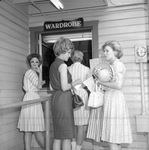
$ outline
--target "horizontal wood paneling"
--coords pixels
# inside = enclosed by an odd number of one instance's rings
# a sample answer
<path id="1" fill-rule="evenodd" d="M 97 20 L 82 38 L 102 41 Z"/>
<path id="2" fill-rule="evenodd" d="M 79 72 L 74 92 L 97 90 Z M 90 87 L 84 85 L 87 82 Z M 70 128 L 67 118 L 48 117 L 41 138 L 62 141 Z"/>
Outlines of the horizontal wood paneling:
<path id="1" fill-rule="evenodd" d="M 16 138 L 20 136 L 21 136 L 22 132 L 20 135 L 20 133 L 16 128 L 15 130 L 9 131 L 1 135 L 4 135 L 0 137 L 0 146 L 3 142 L 4 143 L 14 138 Z"/>
<path id="2" fill-rule="evenodd" d="M 124 26 L 127 27 L 135 25 L 144 25 L 144 26 L 148 24 L 148 17 L 146 16 L 144 17 L 139 17 L 133 18 L 129 18 L 126 20 L 114 20 L 108 21 L 108 24 L 105 20 L 105 22 L 103 21 L 100 23 L 99 28 L 99 29 L 103 29 L 111 27 L 120 27 Z"/>
<path id="3" fill-rule="evenodd" d="M 1 32 L 0 35 L 2 38 L 3 36 L 3 40 L 8 42 L 9 40 L 9 43 L 21 49 L 23 49 L 27 48 L 27 42 L 25 44 L 24 41 L 19 40 L 21 39 L 17 39 L 17 38 L 12 36 L 12 35 Z M 27 50 L 29 49 L 25 49 Z"/>
<path id="4" fill-rule="evenodd" d="M 1 21 L 0 28 L 1 33 L 4 33 L 10 36 L 11 35 L 13 35 L 13 38 L 17 38 L 15 39 L 20 40 L 24 43 L 28 43 L 28 39 L 27 38 L 24 34 L 20 33 L 16 30 L 15 31 L 12 27 L 10 28 L 11 27 L 7 25 L 2 23 Z M 1 19 L 3 19 L 2 16 Z M 25 46 L 26 48 L 26 45 Z"/>
<path id="5" fill-rule="evenodd" d="M 18 36 L 21 36 L 22 34 L 22 36 L 27 38 L 28 36 L 27 37 L 26 32 L 28 32 L 28 29 L 25 28 L 21 26 L 16 22 L 13 22 L 13 20 L 8 20 L 10 19 L 6 17 L 8 16 L 4 16 L 2 13 L 0 17 L 1 21 L 1 27 L 3 25 L 7 27 L 8 27 L 9 30 L 13 29 L 12 30 L 17 32 L 16 35 L 16 37 L 19 33 L 20 35 Z M 21 37 L 20 41 L 22 39 Z"/>
<path id="6" fill-rule="evenodd" d="M 17 98 L 24 95 L 24 91 L 23 93 L 21 86 L 19 90 L 13 90 L 15 89 L 10 90 L 6 90 L 2 89 L 0 91 L 0 96 L 2 102 L 3 98 L 13 98 L 11 99 L 16 98 Z M 9 99 L 11 103 L 11 101 L 13 100 Z M 20 99 L 20 101 L 21 101 L 21 100 Z"/>
<path id="7" fill-rule="evenodd" d="M 148 31 L 148 24 L 145 24 L 141 25 L 143 24 L 139 25 L 127 26 L 121 26 L 117 27 L 119 26 L 115 27 L 103 28 L 100 32 L 100 36 L 105 35 L 120 34 L 125 34 L 127 30 L 127 33 L 132 33 L 130 34 L 135 33 L 139 33 L 144 32 L 142 33 L 146 32 L 147 29 Z"/>
<path id="8" fill-rule="evenodd" d="M 13 123 L 11 122 L 15 123 L 18 119 L 20 108 L 12 108 L 14 109 L 9 109 L 0 111 L 0 116 L 1 114 L 0 118 L 1 120 L 0 125 L 4 125 L 9 123 Z"/>
<path id="9" fill-rule="evenodd" d="M 6 124 L 4 125 L 6 126 L 1 125 L 0 128 L 0 134 L 4 134 L 8 132 L 16 130 L 17 124 L 19 122 L 15 121 L 17 122 L 13 122 Z"/>
<path id="10" fill-rule="evenodd" d="M 24 13 L 21 13 L 21 6 L 20 8 L 15 6 L 9 1 L 1 1 L 0 4 L 0 39 L 0 105 L 14 103 L 22 101 L 22 96 L 23 98 L 24 93 L 22 89 L 22 79 L 24 74 L 27 69 L 26 61 L 26 57 L 29 52 L 29 34 L 28 19 L 28 15 Z M 17 128 L 18 117 L 20 112 L 20 108 L 14 108 L 12 109 L 0 110 L 0 149 L 3 150 L 23 150 L 24 146 L 23 137 L 23 133 L 19 132 Z"/>
<path id="11" fill-rule="evenodd" d="M 21 99 L 22 101 L 23 96 L 21 94 L 21 97 L 14 98 L 10 97 L 5 98 L 3 97 L 2 96 L 3 102 L 2 100 L 1 105 L 6 105 L 14 103 L 20 102 Z"/>
<path id="12" fill-rule="evenodd" d="M 18 52 L 13 50 L 11 52 L 10 49 L 1 48 L 0 50 L 0 54 L 3 56 L 10 58 L 16 59 L 20 61 L 24 61 L 22 62 L 26 61 L 26 57 L 25 59 L 26 55 L 26 54 L 21 53 L 21 51 Z"/>
<path id="13" fill-rule="evenodd" d="M 123 9 L 122 7 L 122 9 L 118 11 L 114 10 L 116 11 L 112 11 L 110 12 L 109 10 L 109 14 L 107 11 L 105 15 L 104 13 L 103 16 L 101 12 L 100 17 L 100 21 L 103 22 L 107 21 L 120 20 L 118 21 L 134 18 L 147 17 L 148 15 L 146 10 L 145 7 L 144 7 L 140 5 L 140 7 L 136 8 L 132 9 L 134 8 Z M 116 12 L 118 13 L 115 13 Z"/>
<path id="14" fill-rule="evenodd" d="M 9 41 L 6 40 L 8 39 L 2 39 L 4 38 L 0 37 L 1 43 L 0 47 L 2 47 L 0 48 L 6 50 L 4 49 L 9 50 L 11 51 L 9 52 L 13 51 L 17 53 L 17 52 L 25 55 L 28 53 L 28 49 L 27 48 L 23 48 L 17 47 L 17 45 L 9 42 Z M 1 35 L 1 34 L 0 33 L 0 35 Z"/>
<path id="15" fill-rule="evenodd" d="M 134 52 L 134 46 L 137 45 L 146 45 L 148 43 L 148 39 L 144 40 L 140 39 L 141 40 L 132 40 L 128 41 L 126 40 L 122 42 L 121 41 L 121 45 L 124 46 L 122 47 L 126 49 L 126 47 L 129 51 L 130 47 L 132 50 L 132 47 Z M 127 37 L 126 38 L 127 40 Z"/>
<path id="16" fill-rule="evenodd" d="M 25 57 L 24 60 L 20 61 L 21 60 L 17 60 L 17 58 L 13 59 L 13 57 L 12 59 L 10 54 L 10 57 L 6 57 L 2 55 L 1 54 L 0 60 L 0 64 L 4 64 L 10 66 L 14 66 L 19 68 L 26 69 L 27 67 L 25 63 Z"/>
<path id="17" fill-rule="evenodd" d="M 7 81 L 2 81 L 0 82 L 0 86 L 3 87 L 3 90 L 16 90 L 20 89 L 21 86 L 22 88 L 22 80 L 19 80 L 16 82 L 9 81 L 5 82 Z"/>
<path id="18" fill-rule="evenodd" d="M 129 85 L 128 86 L 130 85 L 135 86 L 140 86 L 140 79 L 135 78 L 133 79 L 126 79 L 125 81 L 125 85 Z"/>
<path id="19" fill-rule="evenodd" d="M 16 147 L 21 144 L 22 146 L 23 144 L 23 139 L 22 141 L 23 137 L 20 133 L 20 136 L 17 137 L 7 141 L 7 142 L 0 144 L 0 149 L 5 150 L 11 150 L 12 147 L 14 150 L 14 147 Z M 22 150 L 23 150 L 23 149 L 22 148 Z"/>
<path id="20" fill-rule="evenodd" d="M 131 93 L 127 93 L 127 95 L 125 95 L 125 99 L 128 101 L 135 101 L 133 102 L 140 101 L 141 103 L 141 97 L 140 93 L 134 93 L 136 94 Z"/>
<path id="21" fill-rule="evenodd" d="M 144 40 L 148 39 L 148 32 L 144 33 L 143 32 L 141 33 L 129 33 L 125 32 L 125 34 L 120 34 L 106 35 L 105 36 L 103 35 L 98 37 L 101 39 L 100 42 L 103 43 L 106 41 L 111 40 L 115 40 L 120 42 L 127 41 L 132 41 L 137 40 L 135 41 L 140 40 Z M 101 36 L 102 38 L 100 38 Z"/>
<path id="22" fill-rule="evenodd" d="M 21 26 L 21 28 L 28 30 L 28 18 L 27 14 L 26 16 L 22 14 L 19 12 L 17 11 L 19 10 L 15 9 L 12 7 L 8 5 L 4 2 L 1 2 L 0 9 L 1 15 L 7 17 L 5 18 L 9 18 L 7 19 L 12 21 L 10 22 L 14 22 L 20 26 Z"/>
<path id="23" fill-rule="evenodd" d="M 24 150 L 24 143 L 20 143 L 20 144 L 11 148 L 11 150 Z"/>
<path id="24" fill-rule="evenodd" d="M 0 73 L 0 77 L 4 77 L 3 78 L 2 82 L 8 82 L 8 77 L 9 79 L 9 81 L 13 82 L 17 82 L 22 80 L 22 75 L 18 75 L 12 74 L 10 78 L 10 74 L 6 73 Z"/>

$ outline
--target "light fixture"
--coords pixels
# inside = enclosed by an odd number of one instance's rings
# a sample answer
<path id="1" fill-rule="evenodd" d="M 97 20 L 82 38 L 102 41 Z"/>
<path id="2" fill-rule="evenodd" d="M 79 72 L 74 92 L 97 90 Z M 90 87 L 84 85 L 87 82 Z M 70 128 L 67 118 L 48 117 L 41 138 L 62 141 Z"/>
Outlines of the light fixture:
<path id="1" fill-rule="evenodd" d="M 60 0 L 50 0 L 56 8 L 60 10 L 60 9 L 64 9 L 64 6 Z"/>

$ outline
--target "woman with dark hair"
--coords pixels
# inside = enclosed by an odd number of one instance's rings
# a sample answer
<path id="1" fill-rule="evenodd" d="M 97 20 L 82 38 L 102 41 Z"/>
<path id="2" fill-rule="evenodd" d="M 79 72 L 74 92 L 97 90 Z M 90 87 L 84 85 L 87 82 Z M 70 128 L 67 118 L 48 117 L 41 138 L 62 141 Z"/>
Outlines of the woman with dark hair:
<path id="1" fill-rule="evenodd" d="M 45 131 L 44 118 L 44 116 L 41 103 L 37 103 L 35 104 L 31 104 L 24 106 L 22 106 L 18 122 L 18 128 L 25 133 L 25 150 L 31 150 L 32 133 L 33 134 L 34 134 L 37 140 L 42 148 L 44 147 L 44 138 L 43 131 Z M 42 64 L 41 56 L 38 54 L 31 54 L 27 56 L 27 64 L 28 64 L 30 69 L 25 72 L 23 83 L 23 88 L 25 91 L 26 92 L 24 96 L 23 101 L 30 101 L 35 99 L 39 99 L 40 97 L 38 92 L 42 86 L 45 82 L 42 79 L 42 72 L 40 68 L 41 62 Z"/>
<path id="2" fill-rule="evenodd" d="M 75 136 L 74 125 L 74 121 L 72 105 L 72 93 L 71 91 L 72 87 L 83 82 L 79 79 L 72 82 L 71 74 L 69 73 L 68 68 L 64 61 L 68 61 L 74 48 L 74 46 L 72 42 L 67 38 L 61 37 L 55 43 L 53 47 L 54 53 L 56 57 L 55 61 L 51 64 L 50 71 L 50 89 L 54 91 L 52 95 L 52 100 L 51 104 L 53 123 L 54 131 L 54 135 L 53 150 L 61 150 L 61 143 L 62 145 L 62 149 L 65 150 L 71 150 L 71 141 Z"/>
<path id="3" fill-rule="evenodd" d="M 105 55 L 106 59 L 111 65 L 113 68 L 114 75 L 112 81 L 107 82 L 103 82 L 98 79 L 97 78 L 98 83 L 104 86 L 106 90 L 105 93 L 104 98 L 102 127 L 101 140 L 109 143 L 110 147 L 110 150 L 121 150 L 121 144 L 124 143 L 132 143 L 132 138 L 131 127 L 130 122 L 128 109 L 124 95 L 122 91 L 123 86 L 125 80 L 126 70 L 125 66 L 120 59 L 123 55 L 123 52 L 120 44 L 116 41 L 107 41 L 102 47 L 102 49 Z"/>
<path id="4" fill-rule="evenodd" d="M 74 120 L 76 128 L 76 148 L 72 149 L 73 150 L 81 150 L 82 145 L 84 140 L 87 127 L 90 113 L 90 110 L 88 106 L 87 107 L 88 99 L 88 95 L 87 91 L 82 87 L 84 86 L 80 86 L 80 87 L 76 92 L 83 100 L 84 104 L 83 106 L 75 110 L 74 111 Z M 74 81 L 79 78 L 83 81 L 84 81 L 90 77 L 91 77 L 91 72 L 89 67 L 83 65 L 82 63 L 84 54 L 80 51 L 79 50 L 75 50 L 72 54 L 71 59 L 73 63 L 68 69 L 72 76 L 72 81 Z M 74 143 L 75 143 L 75 141 L 71 142 Z"/>

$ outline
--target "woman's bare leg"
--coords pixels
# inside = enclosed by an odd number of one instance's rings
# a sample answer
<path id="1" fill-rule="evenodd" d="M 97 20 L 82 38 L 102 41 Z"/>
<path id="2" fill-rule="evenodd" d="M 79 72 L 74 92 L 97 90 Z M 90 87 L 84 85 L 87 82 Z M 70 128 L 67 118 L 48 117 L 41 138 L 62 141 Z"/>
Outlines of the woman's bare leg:
<path id="1" fill-rule="evenodd" d="M 119 145 L 115 143 L 110 143 L 110 150 L 119 150 Z"/>
<path id="2" fill-rule="evenodd" d="M 64 141 L 63 139 L 62 146 L 62 150 L 71 150 L 71 140 L 69 139 L 65 139 Z"/>
<path id="3" fill-rule="evenodd" d="M 34 134 L 37 141 L 41 147 L 42 148 L 44 148 L 44 133 L 42 132 L 35 132 Z"/>
<path id="4" fill-rule="evenodd" d="M 77 149 L 80 150 L 81 148 L 85 137 L 87 126 L 83 125 L 81 126 L 77 126 L 77 135 L 76 139 Z"/>
<path id="5" fill-rule="evenodd" d="M 31 146 L 32 136 L 32 132 L 25 132 L 25 136 L 24 134 L 25 138 L 24 141 L 25 139 L 25 150 L 31 150 Z"/>
<path id="6" fill-rule="evenodd" d="M 61 140 L 55 139 L 54 138 L 53 146 L 53 150 L 61 150 Z"/>

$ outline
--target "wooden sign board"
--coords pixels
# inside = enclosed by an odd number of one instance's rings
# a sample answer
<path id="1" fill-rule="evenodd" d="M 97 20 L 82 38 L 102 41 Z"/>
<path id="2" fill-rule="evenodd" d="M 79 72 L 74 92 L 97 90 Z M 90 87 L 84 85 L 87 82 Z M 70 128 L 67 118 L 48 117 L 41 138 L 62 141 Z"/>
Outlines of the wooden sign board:
<path id="1" fill-rule="evenodd" d="M 74 20 L 69 20 L 55 21 L 48 21 L 44 23 L 44 31 L 50 31 L 51 29 L 51 31 L 55 30 L 70 29 L 79 28 L 84 27 L 84 23 L 83 18 L 79 18 Z"/>

